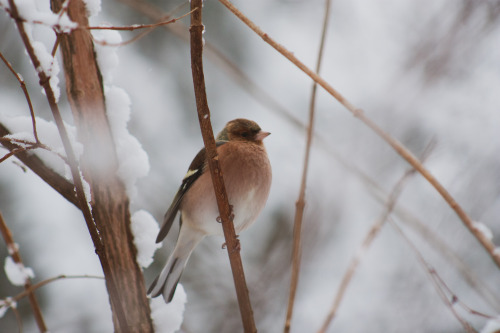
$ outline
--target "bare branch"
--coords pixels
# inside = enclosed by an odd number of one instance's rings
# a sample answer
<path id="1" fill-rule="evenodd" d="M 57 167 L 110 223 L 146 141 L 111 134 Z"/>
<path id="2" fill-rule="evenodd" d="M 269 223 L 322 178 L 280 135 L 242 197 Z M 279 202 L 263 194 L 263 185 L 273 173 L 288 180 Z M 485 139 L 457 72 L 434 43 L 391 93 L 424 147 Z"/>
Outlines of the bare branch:
<path id="1" fill-rule="evenodd" d="M 216 149 L 216 145 L 210 120 L 210 113 L 206 96 L 202 57 L 203 53 L 203 33 L 204 27 L 202 23 L 202 0 L 191 0 L 191 10 L 197 9 L 191 16 L 190 35 L 191 33 L 191 62 L 194 88 L 199 122 L 207 155 L 207 159 L 216 196 L 220 216 L 226 243 L 234 281 L 244 329 L 245 332 L 250 333 L 257 332 L 253 316 L 253 312 L 245 279 L 240 253 L 240 245 L 235 232 L 234 226 L 230 217 L 231 212 Z"/>
<path id="2" fill-rule="evenodd" d="M 309 110 L 309 120 L 307 128 L 305 151 L 304 158 L 300 189 L 296 205 L 293 234 L 292 265 L 292 269 L 289 296 L 286 318 L 283 332 L 288 333 L 290 330 L 293 311 L 300 270 L 301 252 L 301 235 L 304 210 L 306 204 L 305 195 L 309 162 L 310 152 L 314 130 L 315 105 L 316 99 L 317 83 L 313 82 Z M 321 65 L 326 35 L 329 19 L 331 0 L 326 0 L 320 44 L 315 72 L 319 73 Z"/>
<path id="3" fill-rule="evenodd" d="M 32 285 L 30 279 L 26 278 L 24 285 L 24 287 L 28 295 L 29 300 L 33 313 L 36 322 L 40 332 L 46 332 L 47 328 L 39 305 L 36 297 L 34 293 L 31 289 Z M 21 257 L 10 230 L 6 224 L 0 211 L 0 232 L 2 235 L 9 250 L 9 253 L 16 264 L 19 264 L 24 266 Z"/>
<path id="4" fill-rule="evenodd" d="M 187 16 L 192 14 L 195 11 L 199 9 L 195 8 L 189 12 L 177 18 L 171 19 L 167 21 L 164 21 L 151 24 L 137 24 L 129 26 L 120 27 L 114 26 L 92 26 L 86 27 L 86 29 L 91 30 L 107 30 L 128 31 L 132 31 L 140 29 L 148 29 L 155 28 L 177 22 L 179 20 Z"/>
<path id="5" fill-rule="evenodd" d="M 36 142 L 39 143 L 39 140 L 36 127 L 36 120 L 32 104 L 25 82 L 17 72 L 15 71 L 10 63 L 3 55 L 0 51 L 0 57 L 9 69 L 13 75 L 14 75 L 20 84 L 21 88 L 22 89 L 28 104 L 32 121 L 33 133 Z"/>
<path id="6" fill-rule="evenodd" d="M 79 203 L 75 193 L 75 188 L 73 184 L 50 168 L 38 157 L 34 154 L 29 154 L 25 151 L 22 151 L 15 154 L 15 156 L 43 180 L 60 194 L 67 200 L 79 208 Z M 11 151 L 12 151 L 21 147 L 9 141 L 5 141 L 1 140 L 2 145 Z M 11 134 L 7 128 L 0 123 L 0 137 L 2 137 Z"/>
<path id="7" fill-rule="evenodd" d="M 39 282 L 31 285 L 29 288 L 22 292 L 11 298 L 12 300 L 17 301 L 25 297 L 30 293 L 46 285 L 59 280 L 66 279 L 95 279 L 104 280 L 105 278 L 101 276 L 87 275 L 66 275 L 62 274 Z"/>

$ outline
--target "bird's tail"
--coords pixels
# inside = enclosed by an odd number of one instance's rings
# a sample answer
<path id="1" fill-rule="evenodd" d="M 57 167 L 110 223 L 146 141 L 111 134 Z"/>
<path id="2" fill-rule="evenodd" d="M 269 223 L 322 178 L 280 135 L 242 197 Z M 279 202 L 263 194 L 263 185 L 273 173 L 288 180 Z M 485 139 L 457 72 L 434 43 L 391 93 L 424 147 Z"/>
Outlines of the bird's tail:
<path id="1" fill-rule="evenodd" d="M 184 225 L 181 228 L 176 245 L 166 264 L 157 278 L 153 282 L 147 293 L 153 297 L 156 297 L 162 294 L 164 299 L 168 304 L 172 299 L 177 285 L 188 260 L 192 252 L 199 242 L 203 239 L 204 235 L 198 231 L 192 229 Z"/>

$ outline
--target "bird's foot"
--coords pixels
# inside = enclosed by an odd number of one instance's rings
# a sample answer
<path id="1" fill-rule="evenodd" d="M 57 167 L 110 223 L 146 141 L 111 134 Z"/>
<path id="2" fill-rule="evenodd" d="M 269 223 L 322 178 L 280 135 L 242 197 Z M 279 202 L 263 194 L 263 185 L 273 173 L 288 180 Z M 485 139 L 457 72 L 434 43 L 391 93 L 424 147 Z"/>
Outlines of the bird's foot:
<path id="1" fill-rule="evenodd" d="M 234 215 L 235 217 L 233 210 L 233 205 L 229 205 L 230 209 L 230 213 L 229 217 L 230 221 L 233 221 L 234 219 Z M 222 223 L 222 219 L 221 216 L 218 216 L 216 219 L 216 220 L 218 223 Z"/>
<path id="2" fill-rule="evenodd" d="M 238 253 L 241 249 L 241 244 L 239 239 L 239 235 L 236 235 L 236 243 L 231 251 L 231 254 L 238 250 Z M 225 241 L 222 245 L 222 249 L 226 249 L 227 245 L 227 244 Z"/>

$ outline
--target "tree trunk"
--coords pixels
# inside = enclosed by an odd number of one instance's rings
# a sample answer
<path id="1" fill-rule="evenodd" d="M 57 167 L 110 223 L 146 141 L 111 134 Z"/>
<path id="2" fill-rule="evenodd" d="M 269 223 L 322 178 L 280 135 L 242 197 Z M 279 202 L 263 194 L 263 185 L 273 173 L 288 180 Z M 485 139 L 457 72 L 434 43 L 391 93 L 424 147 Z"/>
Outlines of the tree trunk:
<path id="1" fill-rule="evenodd" d="M 114 143 L 106 114 L 105 101 L 101 74 L 96 60 L 92 38 L 89 31 L 84 29 L 78 29 L 69 34 L 60 34 L 60 48 L 62 53 L 66 83 L 66 89 L 78 134 L 78 139 L 84 144 L 84 153 L 81 159 L 81 168 L 84 178 L 90 185 L 92 197 L 91 203 L 93 219 L 101 239 L 101 244 L 94 244 L 100 260 L 108 260 L 110 272 L 104 271 L 112 310 L 114 327 L 116 332 L 153 332 L 149 303 L 145 293 L 145 287 L 142 272 L 136 261 L 136 251 L 130 227 L 129 202 L 124 185 L 117 176 L 118 165 Z M 69 4 L 68 11 L 69 17 L 81 27 L 89 26 L 85 5 L 82 0 L 71 0 Z M 59 12 L 64 0 L 51 0 L 53 12 Z M 116 307 L 120 307 L 125 315 L 126 323 L 122 322 L 116 314 Z M 113 288 L 118 291 L 118 295 L 112 292 Z"/>

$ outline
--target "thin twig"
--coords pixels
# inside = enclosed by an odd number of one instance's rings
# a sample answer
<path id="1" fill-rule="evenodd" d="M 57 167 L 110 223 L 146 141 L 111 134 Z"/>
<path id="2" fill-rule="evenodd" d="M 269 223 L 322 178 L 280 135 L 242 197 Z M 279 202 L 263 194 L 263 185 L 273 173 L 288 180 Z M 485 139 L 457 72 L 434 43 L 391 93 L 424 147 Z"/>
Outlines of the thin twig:
<path id="1" fill-rule="evenodd" d="M 305 198 L 305 194 L 312 141 L 314 130 L 315 107 L 317 87 L 317 83 L 313 82 L 310 101 L 309 112 L 309 119 L 307 129 L 305 150 L 301 182 L 298 198 L 296 204 L 296 209 L 294 221 L 292 257 L 292 268 L 289 295 L 286 318 L 283 332 L 288 333 L 290 330 L 293 311 L 300 270 L 301 252 L 301 235 L 304 210 L 306 203 Z M 316 67 L 316 72 L 320 72 L 327 29 L 329 21 L 331 0 L 326 0 L 324 14 L 320 43 Z"/>
<path id="2" fill-rule="evenodd" d="M 30 305 L 32 309 L 35 320 L 40 332 L 46 332 L 47 328 L 39 305 L 36 297 L 34 293 L 31 289 L 32 284 L 30 278 L 26 276 L 26 279 L 24 283 L 24 287 L 27 293 Z M 24 266 L 22 259 L 15 242 L 12 234 L 10 230 L 6 224 L 0 211 L 0 231 L 9 251 L 9 253 L 13 260 L 16 264 Z"/>
<path id="3" fill-rule="evenodd" d="M 251 305 L 240 254 L 240 244 L 237 238 L 232 220 L 230 217 L 231 211 L 223 179 L 222 171 L 217 154 L 214 136 L 211 124 L 204 79 L 202 54 L 203 56 L 203 33 L 204 27 L 202 21 L 202 0 L 191 0 L 191 10 L 198 9 L 191 16 L 190 35 L 191 33 L 191 63 L 193 80 L 198 116 L 201 130 L 206 151 L 207 159 L 216 196 L 220 217 L 222 221 L 222 225 L 237 295 L 244 331 L 249 333 L 257 332 L 253 316 L 253 311 Z"/>
<path id="4" fill-rule="evenodd" d="M 153 24 L 135 25 L 129 27 L 133 27 L 133 29 L 126 29 L 126 27 L 117 28 L 115 29 L 110 29 L 116 27 L 108 27 L 108 30 L 130 30 L 141 29 L 145 28 L 148 30 L 143 31 L 139 34 L 129 40 L 123 42 L 117 43 L 111 43 L 104 41 L 97 40 L 93 35 L 92 37 L 95 43 L 105 46 L 115 46 L 113 47 L 124 46 L 130 44 L 139 40 L 147 35 L 153 31 L 158 27 L 167 25 L 168 24 L 178 22 L 176 21 L 183 18 L 186 16 L 191 14 L 194 10 L 189 12 L 178 18 L 173 19 L 166 21 L 161 20 L 160 22 Z M 107 27 L 96 27 L 92 29 L 107 29 Z"/>
<path id="5" fill-rule="evenodd" d="M 450 300 L 447 296 L 445 292 L 442 287 L 444 283 L 437 273 L 435 269 L 428 263 L 418 249 L 404 233 L 400 227 L 390 219 L 391 224 L 395 229 L 412 249 L 418 260 L 424 268 L 426 272 L 429 276 L 439 296 L 455 317 L 461 324 L 468 333 L 478 333 L 465 319 L 460 316 L 453 306 L 457 299 L 455 294 Z M 487 315 L 482 314 L 480 315 L 488 317 Z M 446 287 L 448 290 L 450 289 Z"/>
<path id="6" fill-rule="evenodd" d="M 13 300 L 18 301 L 34 291 L 46 285 L 59 280 L 66 279 L 97 279 L 104 280 L 105 278 L 101 276 L 87 275 L 66 275 L 62 274 L 55 277 L 50 278 L 31 285 L 30 288 L 27 289 L 13 297 L 12 298 Z"/>
<path id="7" fill-rule="evenodd" d="M 15 316 L 18 326 L 18 332 L 21 333 L 23 332 L 23 325 L 21 316 L 16 306 L 11 306 L 11 308 Z"/>
<path id="8" fill-rule="evenodd" d="M 408 179 L 415 173 L 415 169 L 413 168 L 407 170 L 393 188 L 389 196 L 385 206 L 385 210 L 372 226 L 368 232 L 360 248 L 352 259 L 341 281 L 332 306 L 318 333 L 325 333 L 335 316 L 351 281 L 364 255 L 367 251 L 392 212 L 399 197 Z M 431 141 L 422 154 L 422 161 L 425 160 L 434 146 L 434 141 Z"/>
<path id="9" fill-rule="evenodd" d="M 194 11 L 199 10 L 196 8 L 189 12 L 177 18 L 174 18 L 167 21 L 164 21 L 151 24 L 137 24 L 129 26 L 120 27 L 114 26 L 92 26 L 86 27 L 86 29 L 91 30 L 107 30 L 128 31 L 132 31 L 140 29 L 149 29 L 158 27 L 166 25 L 173 23 L 187 16 L 191 15 Z"/>
<path id="10" fill-rule="evenodd" d="M 381 128 L 365 115 L 361 109 L 357 108 L 327 82 L 295 57 L 292 53 L 271 38 L 249 19 L 238 10 L 232 3 L 227 0 L 218 0 L 266 42 L 274 48 L 321 86 L 356 117 L 369 127 L 381 138 L 385 141 L 402 157 L 424 177 L 438 192 L 458 216 L 466 227 L 474 236 L 486 250 L 496 265 L 500 268 L 500 251 L 495 251 L 496 248 L 494 243 L 478 229 L 474 227 L 473 221 L 445 188 L 418 160 L 413 154 L 398 141 L 385 132 Z"/>
<path id="11" fill-rule="evenodd" d="M 55 57 L 56 53 L 60 43 L 60 34 L 55 31 L 54 31 L 56 35 L 56 39 L 53 46 L 51 53 L 52 57 Z"/>
<path id="12" fill-rule="evenodd" d="M 36 125 L 36 120 L 31 100 L 25 82 L 21 77 L 13 68 L 9 61 L 5 58 L 1 52 L 0 53 L 0 57 L 14 76 L 15 76 L 19 83 L 27 101 L 32 121 L 33 133 L 36 142 L 38 143 L 40 142 L 38 137 Z"/>
<path id="13" fill-rule="evenodd" d="M 49 78 L 43 70 L 38 72 L 40 83 L 43 87 L 57 127 L 68 159 L 71 172 L 76 191 L 79 207 L 83 214 L 90 234 L 97 253 L 99 257 L 104 273 L 107 278 L 107 284 L 111 299 L 114 305 L 119 324 L 123 326 L 123 330 L 128 327 L 127 320 L 123 306 L 120 301 L 120 297 L 110 265 L 103 249 L 103 244 L 92 216 L 85 194 L 78 164 L 70 139 L 65 126 L 53 91 L 49 83 Z M 15 22 L 26 49 L 35 69 L 41 68 L 40 62 L 33 47 L 24 27 L 24 23 L 19 18 L 19 14 L 14 0 L 8 0 L 10 9 L 10 13 Z"/>
<path id="14" fill-rule="evenodd" d="M 26 146 L 19 146 L 19 151 L 14 154 L 17 154 L 23 151 L 31 150 L 36 149 L 42 149 L 51 152 L 57 156 L 67 164 L 69 164 L 67 158 L 60 153 L 57 152 L 48 146 L 44 144 L 39 141 L 38 142 L 34 142 L 27 140 L 0 136 L 0 141 L 2 144 L 7 142 L 13 144 L 11 145 L 16 145 L 21 144 Z M 0 162 L 3 162 L 3 159 L 0 159 Z"/>
<path id="15" fill-rule="evenodd" d="M 76 196 L 73 184 L 50 168 L 35 154 L 29 154 L 25 151 L 16 153 L 16 157 L 36 174 L 65 198 L 77 207 L 79 207 L 79 202 Z M 0 141 L 4 147 L 11 151 L 20 148 L 20 146 L 10 141 L 12 140 L 5 141 L 0 139 Z M 0 122 L 0 138 L 11 134 L 5 126 Z"/>
<path id="16" fill-rule="evenodd" d="M 245 92 L 249 93 L 256 101 L 276 112 L 286 118 L 297 127 L 305 130 L 306 126 L 271 94 L 254 81 L 247 75 L 242 70 L 239 66 L 232 61 L 215 46 L 210 41 L 205 39 L 204 50 L 204 56 L 214 64 L 219 66 L 225 71 L 227 75 L 238 83 Z M 118 0 L 131 7 L 154 20 L 160 20 L 168 18 L 171 13 L 166 14 L 159 8 L 151 3 L 138 0 Z M 163 28 L 170 30 L 175 35 L 184 41 L 189 42 L 189 33 L 181 20 L 175 25 L 168 25 Z M 317 139 L 317 133 L 314 133 L 315 139 Z"/>

